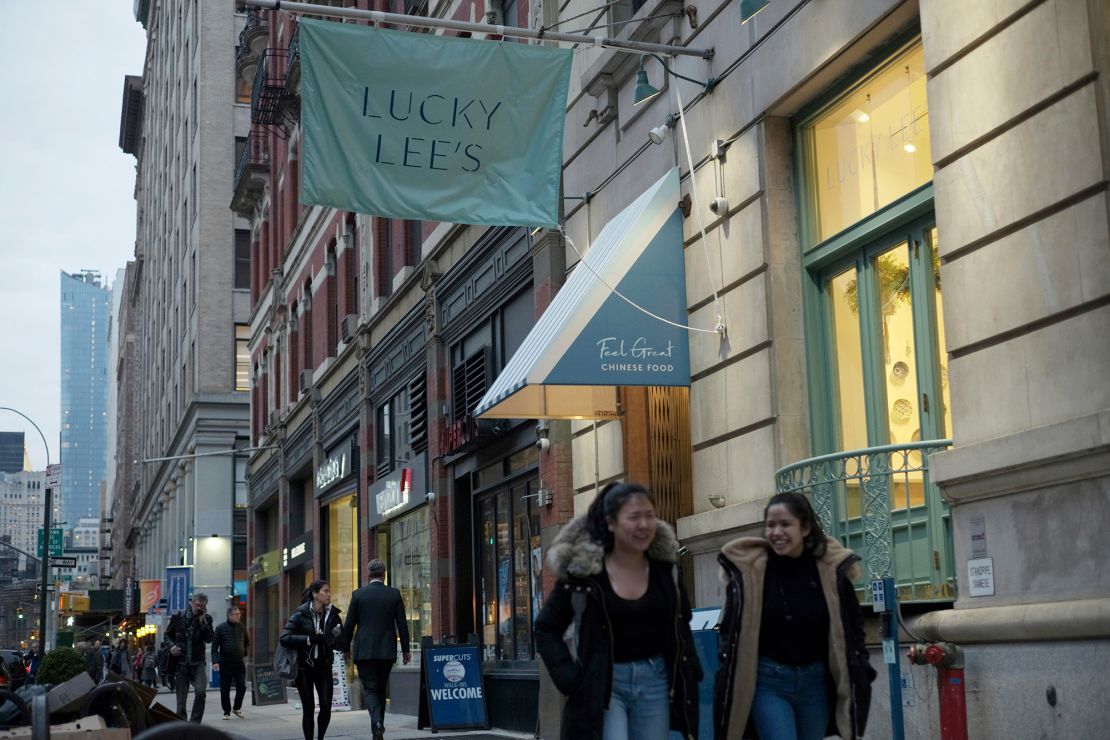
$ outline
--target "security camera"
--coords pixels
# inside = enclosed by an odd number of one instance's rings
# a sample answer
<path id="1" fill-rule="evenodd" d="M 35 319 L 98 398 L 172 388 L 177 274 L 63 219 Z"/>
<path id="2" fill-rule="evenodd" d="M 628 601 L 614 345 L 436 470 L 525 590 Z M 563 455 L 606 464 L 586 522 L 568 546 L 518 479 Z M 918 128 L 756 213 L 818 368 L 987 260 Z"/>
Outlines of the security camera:
<path id="1" fill-rule="evenodd" d="M 425 499 L 427 503 L 431 504 L 435 502 L 436 497 L 436 493 L 433 491 L 429 491 L 425 493 Z"/>
<path id="2" fill-rule="evenodd" d="M 709 206 L 710 210 L 715 214 L 720 215 L 727 213 L 729 205 L 727 199 L 723 196 L 716 196 L 711 202 Z"/>
<path id="3" fill-rule="evenodd" d="M 547 451 L 550 447 L 550 440 L 546 438 L 538 438 L 535 443 L 536 448 L 540 451 Z"/>

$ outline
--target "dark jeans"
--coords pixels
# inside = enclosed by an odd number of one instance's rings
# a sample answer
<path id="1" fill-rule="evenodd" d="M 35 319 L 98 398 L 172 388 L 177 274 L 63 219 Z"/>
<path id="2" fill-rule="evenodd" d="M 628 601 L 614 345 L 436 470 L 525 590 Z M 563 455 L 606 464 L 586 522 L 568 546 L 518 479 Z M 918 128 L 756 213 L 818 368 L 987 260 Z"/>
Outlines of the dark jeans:
<path id="1" fill-rule="evenodd" d="M 312 740 L 313 732 L 314 698 L 313 693 L 314 689 L 319 698 L 318 737 L 322 740 L 330 722 L 333 687 L 331 667 L 323 660 L 318 660 L 314 666 L 307 667 L 302 664 L 298 671 L 295 683 L 302 705 L 302 728 L 305 740 Z"/>
<path id="2" fill-rule="evenodd" d="M 384 715 L 386 703 L 388 681 L 395 660 L 378 659 L 356 661 L 360 681 L 363 691 L 363 700 L 370 715 L 372 730 L 382 730 L 384 726 Z"/>
<path id="3" fill-rule="evenodd" d="M 207 674 L 207 664 L 202 662 L 195 664 L 182 664 L 178 666 L 176 679 L 177 713 L 182 719 L 186 719 L 186 706 L 190 685 L 195 689 L 195 696 L 191 714 L 188 718 L 191 722 L 201 723 L 204 711 L 208 681 Z"/>
<path id="4" fill-rule="evenodd" d="M 234 710 L 239 711 L 242 707 L 245 688 L 245 664 L 241 662 L 231 662 L 220 660 L 220 682 L 221 704 L 224 715 L 228 715 L 232 710 L 230 695 L 232 680 L 235 684 L 235 691 Z"/>
<path id="5" fill-rule="evenodd" d="M 756 730 L 761 740 L 820 740 L 824 737 L 832 707 L 831 690 L 826 664 L 822 661 L 805 666 L 790 666 L 762 656 L 758 658 L 757 679 L 752 709 Z"/>

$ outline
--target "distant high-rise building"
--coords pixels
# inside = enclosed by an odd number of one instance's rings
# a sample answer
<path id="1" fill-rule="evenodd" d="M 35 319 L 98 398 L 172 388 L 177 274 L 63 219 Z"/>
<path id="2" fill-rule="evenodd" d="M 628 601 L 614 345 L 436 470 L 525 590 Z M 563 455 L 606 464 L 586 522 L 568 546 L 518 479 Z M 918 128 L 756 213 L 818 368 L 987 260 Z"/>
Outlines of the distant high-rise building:
<path id="1" fill-rule="evenodd" d="M 61 445 L 60 458 L 63 468 L 61 499 L 62 520 L 73 526 L 82 517 L 99 517 L 100 484 L 105 475 L 107 434 L 106 414 L 109 378 L 108 359 L 108 334 L 111 293 L 102 283 L 99 273 L 86 270 L 78 273 L 61 273 Z"/>
<path id="2" fill-rule="evenodd" d="M 45 471 L 20 471 L 15 473 L 0 472 L 0 538 L 8 537 L 7 543 L 23 553 L 35 554 L 37 546 L 37 534 L 42 525 L 42 503 L 45 485 Z M 20 570 L 33 567 L 34 563 L 28 563 L 25 555 L 20 555 L 19 566 Z"/>
<path id="3" fill-rule="evenodd" d="M 0 472 L 7 473 L 18 473 L 24 469 L 25 445 L 24 432 L 0 432 Z"/>

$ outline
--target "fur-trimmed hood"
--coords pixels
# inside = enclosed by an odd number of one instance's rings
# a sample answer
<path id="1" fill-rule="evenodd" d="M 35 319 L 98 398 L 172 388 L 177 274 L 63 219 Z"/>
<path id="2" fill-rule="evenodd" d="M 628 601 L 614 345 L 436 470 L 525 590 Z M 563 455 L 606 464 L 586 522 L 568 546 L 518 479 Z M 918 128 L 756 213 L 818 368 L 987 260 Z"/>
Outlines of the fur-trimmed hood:
<path id="1" fill-rule="evenodd" d="M 749 570 L 771 551 L 770 541 L 761 537 L 741 537 L 726 544 L 721 550 L 722 554 L 743 572 Z M 835 570 L 847 559 L 855 556 L 856 560 L 848 568 L 845 575 L 852 581 L 857 580 L 861 572 L 859 561 L 854 552 L 843 546 L 838 539 L 826 535 L 825 552 L 817 560 Z"/>
<path id="2" fill-rule="evenodd" d="M 605 554 L 603 544 L 590 536 L 587 527 L 586 516 L 582 515 L 573 519 L 563 527 L 548 550 L 547 564 L 557 579 L 561 580 L 568 576 L 585 577 L 595 575 L 601 572 Z M 673 528 L 665 521 L 658 521 L 656 535 L 647 552 L 647 556 L 651 559 L 669 563 L 677 562 L 679 545 Z"/>

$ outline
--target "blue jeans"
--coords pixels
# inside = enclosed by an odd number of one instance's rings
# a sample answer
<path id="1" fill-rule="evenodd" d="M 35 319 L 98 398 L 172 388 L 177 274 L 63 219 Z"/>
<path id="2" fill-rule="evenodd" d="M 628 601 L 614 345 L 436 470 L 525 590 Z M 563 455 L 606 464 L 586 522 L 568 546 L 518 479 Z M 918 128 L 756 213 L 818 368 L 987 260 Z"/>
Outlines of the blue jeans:
<path id="1" fill-rule="evenodd" d="M 670 705 L 667 667 L 663 655 L 658 655 L 651 658 L 627 663 L 614 663 L 613 668 L 613 686 L 608 708 L 604 713 L 603 740 L 666 740 L 670 722 Z"/>
<path id="2" fill-rule="evenodd" d="M 823 661 L 800 667 L 783 664 L 761 656 L 758 662 L 757 679 L 752 711 L 756 730 L 761 740 L 820 740 L 825 737 L 831 706 L 831 695 L 826 665 Z"/>

